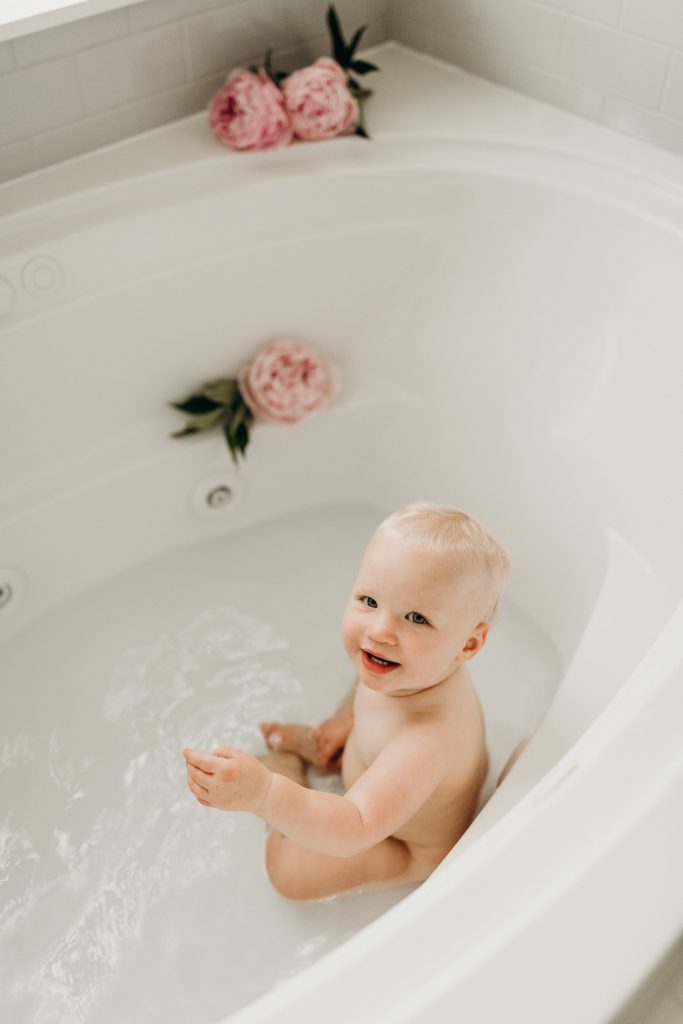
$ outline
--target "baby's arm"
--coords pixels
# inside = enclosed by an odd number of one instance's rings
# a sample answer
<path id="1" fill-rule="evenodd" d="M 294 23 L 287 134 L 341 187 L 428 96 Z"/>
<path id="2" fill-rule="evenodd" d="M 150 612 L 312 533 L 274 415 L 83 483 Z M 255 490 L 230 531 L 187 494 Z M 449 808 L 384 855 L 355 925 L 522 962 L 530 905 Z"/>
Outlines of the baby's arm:
<path id="1" fill-rule="evenodd" d="M 313 850 L 339 857 L 352 856 L 374 846 L 395 832 L 413 817 L 434 791 L 447 772 L 446 758 L 438 755 L 441 744 L 434 742 L 434 728 L 413 725 L 395 735 L 373 763 L 344 796 L 308 789 L 282 775 L 273 773 L 258 759 L 234 748 L 222 748 L 210 756 L 185 749 L 190 789 L 204 805 L 230 810 L 249 810 L 295 841 Z"/>
<path id="2" fill-rule="evenodd" d="M 358 686 L 358 679 L 356 679 L 354 683 L 336 710 L 333 717 L 336 718 L 353 717 L 353 709 Z"/>
<path id="3" fill-rule="evenodd" d="M 353 709 L 358 682 L 357 680 L 332 717 L 322 722 L 313 732 L 313 737 L 323 766 L 329 769 L 339 767 L 345 745 L 352 729 L 354 720 Z"/>

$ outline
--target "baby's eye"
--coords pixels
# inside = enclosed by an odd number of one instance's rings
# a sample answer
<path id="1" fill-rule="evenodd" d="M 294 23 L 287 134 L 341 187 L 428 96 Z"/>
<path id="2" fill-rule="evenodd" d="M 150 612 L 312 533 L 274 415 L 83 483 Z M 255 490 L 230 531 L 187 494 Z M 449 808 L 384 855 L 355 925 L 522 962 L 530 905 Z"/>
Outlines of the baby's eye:
<path id="1" fill-rule="evenodd" d="M 416 624 L 428 624 L 428 620 L 424 616 L 419 613 L 413 611 L 409 613 L 406 617 L 408 620 Z"/>
<path id="2" fill-rule="evenodd" d="M 361 596 L 360 600 L 362 604 L 364 604 L 368 607 L 377 609 L 378 605 L 375 599 L 369 596 Z"/>

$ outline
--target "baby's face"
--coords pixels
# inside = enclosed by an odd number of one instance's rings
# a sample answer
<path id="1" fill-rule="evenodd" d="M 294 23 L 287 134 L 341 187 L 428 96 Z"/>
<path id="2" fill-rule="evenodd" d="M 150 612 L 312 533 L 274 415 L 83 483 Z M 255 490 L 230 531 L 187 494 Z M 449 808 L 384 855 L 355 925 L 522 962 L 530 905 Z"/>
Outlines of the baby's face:
<path id="1" fill-rule="evenodd" d="M 390 695 L 400 696 L 435 686 L 453 674 L 484 642 L 489 627 L 473 623 L 466 598 L 454 579 L 454 569 L 438 555 L 413 546 L 406 542 L 377 533 L 372 539 L 365 553 L 342 623 L 342 635 L 346 651 L 356 667 L 361 682 L 371 689 Z"/>

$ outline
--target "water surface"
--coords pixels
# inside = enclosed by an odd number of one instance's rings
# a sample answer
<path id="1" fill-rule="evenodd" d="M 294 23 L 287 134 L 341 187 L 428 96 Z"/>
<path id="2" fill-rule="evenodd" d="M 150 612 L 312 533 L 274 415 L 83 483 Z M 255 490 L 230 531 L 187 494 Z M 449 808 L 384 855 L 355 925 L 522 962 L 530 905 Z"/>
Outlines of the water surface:
<path id="1" fill-rule="evenodd" d="M 225 743 L 262 753 L 258 721 L 277 718 L 317 722 L 331 712 L 353 680 L 339 637 L 340 618 L 365 544 L 383 512 L 353 504 L 313 509 L 169 553 L 141 565 L 40 618 L 3 646 L 0 661 L 3 684 L 0 726 L 0 1015 L 16 1024 L 144 1024 L 212 1024 L 313 962 L 406 896 L 411 888 L 332 899 L 306 907 L 289 904 L 270 889 L 263 867 L 264 824 L 251 816 L 201 808 L 186 788 L 182 747 L 210 749 Z M 558 682 L 556 653 L 535 625 L 510 603 L 506 603 L 487 647 L 471 666 L 487 718 L 494 771 L 501 765 L 517 737 L 536 726 Z M 334 788 L 336 781 L 317 778 L 313 784 Z"/>

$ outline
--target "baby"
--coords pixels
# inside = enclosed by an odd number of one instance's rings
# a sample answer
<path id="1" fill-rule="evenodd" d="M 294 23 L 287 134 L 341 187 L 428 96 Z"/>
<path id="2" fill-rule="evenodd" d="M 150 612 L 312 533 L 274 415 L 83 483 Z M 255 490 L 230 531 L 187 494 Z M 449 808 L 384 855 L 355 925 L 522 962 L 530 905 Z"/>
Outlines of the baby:
<path id="1" fill-rule="evenodd" d="M 203 806 L 254 813 L 269 824 L 265 866 L 275 889 L 292 900 L 311 900 L 350 890 L 375 888 L 424 880 L 446 856 L 471 823 L 488 766 L 482 711 L 465 664 L 483 647 L 509 568 L 508 556 L 496 539 L 473 518 L 454 508 L 416 503 L 390 516 L 377 528 L 364 554 L 342 624 L 343 643 L 358 675 L 354 689 L 337 713 L 318 728 L 263 723 L 262 731 L 273 753 L 264 759 L 224 746 L 210 755 L 184 749 L 189 789 Z M 306 763 L 325 768 L 340 766 L 345 796 L 307 788 Z"/>

